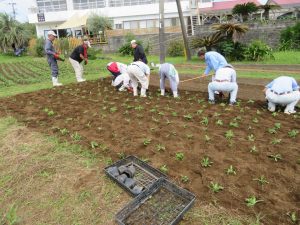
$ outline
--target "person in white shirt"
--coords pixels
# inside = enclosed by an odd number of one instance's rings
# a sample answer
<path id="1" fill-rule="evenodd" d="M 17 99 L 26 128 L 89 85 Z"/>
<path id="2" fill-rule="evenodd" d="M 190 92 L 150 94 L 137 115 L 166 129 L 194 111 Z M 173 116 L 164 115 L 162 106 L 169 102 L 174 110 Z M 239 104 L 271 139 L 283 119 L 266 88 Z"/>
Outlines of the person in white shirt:
<path id="1" fill-rule="evenodd" d="M 272 112 L 274 112 L 276 108 L 276 105 L 279 105 L 286 106 L 284 112 L 284 113 L 289 114 L 297 113 L 294 109 L 294 108 L 300 99 L 300 96 L 299 87 L 296 81 L 293 77 L 283 76 L 281 76 L 275 79 L 267 85 L 266 86 L 264 90 L 266 95 L 266 99 L 268 100 L 268 110 Z"/>
<path id="2" fill-rule="evenodd" d="M 116 87 L 116 89 L 120 91 L 125 91 L 127 88 L 130 92 L 131 91 L 130 78 L 127 72 L 127 65 L 124 64 L 119 62 L 111 62 L 107 64 L 107 68 L 109 72 L 110 71 L 113 77 L 112 84 L 112 86 Z"/>
<path id="3" fill-rule="evenodd" d="M 132 83 L 134 97 L 138 95 L 138 89 L 137 91 L 138 83 L 139 82 L 140 82 L 142 87 L 141 88 L 141 97 L 146 97 L 146 90 L 148 89 L 150 76 L 150 68 L 146 64 L 141 61 L 137 61 L 128 65 L 127 71 L 129 75 L 129 76 Z"/>
<path id="4" fill-rule="evenodd" d="M 215 76 L 212 82 L 209 83 L 208 88 L 209 98 L 209 102 L 214 105 L 215 101 L 214 92 L 218 91 L 219 92 L 229 92 L 230 94 L 230 100 L 229 104 L 233 106 L 236 102 L 236 99 L 238 90 L 238 86 L 236 82 L 236 72 L 233 67 L 232 65 L 228 64 L 227 65 L 221 68 L 216 71 Z"/>
<path id="5" fill-rule="evenodd" d="M 173 65 L 169 63 L 163 63 L 165 64 L 161 64 L 159 68 L 160 82 L 161 95 L 164 96 L 165 94 L 165 79 L 169 79 L 171 89 L 173 93 L 174 98 L 178 97 L 178 90 L 177 90 L 179 82 L 179 76 L 177 71 Z"/>

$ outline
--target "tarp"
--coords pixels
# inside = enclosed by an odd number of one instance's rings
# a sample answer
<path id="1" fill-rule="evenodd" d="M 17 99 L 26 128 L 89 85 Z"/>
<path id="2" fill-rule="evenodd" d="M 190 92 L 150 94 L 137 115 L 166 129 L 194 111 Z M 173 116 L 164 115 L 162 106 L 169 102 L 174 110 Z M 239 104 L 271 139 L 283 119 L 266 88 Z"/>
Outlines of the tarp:
<path id="1" fill-rule="evenodd" d="M 77 15 L 79 14 L 75 14 L 72 16 L 66 21 L 57 27 L 56 29 L 62 29 L 73 28 L 78 27 L 85 26 L 87 21 L 88 17 L 87 15 L 81 16 Z"/>

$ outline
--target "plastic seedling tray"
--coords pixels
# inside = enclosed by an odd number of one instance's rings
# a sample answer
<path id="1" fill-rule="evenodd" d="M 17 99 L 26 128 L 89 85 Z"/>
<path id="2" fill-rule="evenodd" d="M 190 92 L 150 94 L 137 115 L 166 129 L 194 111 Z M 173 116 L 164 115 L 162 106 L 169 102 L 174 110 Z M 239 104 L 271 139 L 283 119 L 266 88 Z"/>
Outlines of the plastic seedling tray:
<path id="1" fill-rule="evenodd" d="M 166 177 L 166 175 L 134 156 L 129 156 L 124 159 L 118 161 L 110 166 L 109 166 L 104 169 L 107 175 L 116 182 L 133 196 L 139 195 L 135 193 L 134 193 L 133 189 L 126 186 L 110 173 L 108 172 L 110 168 L 114 167 L 127 166 L 133 165 L 135 169 L 135 173 L 133 178 L 138 186 L 143 187 L 143 191 L 149 188 L 152 184 L 160 178 L 162 177 Z"/>
<path id="2" fill-rule="evenodd" d="M 184 214 L 190 209 L 193 204 L 195 200 L 195 196 L 190 192 L 177 186 L 164 178 L 160 178 L 148 189 L 143 192 L 135 198 L 126 206 L 120 211 L 116 215 L 116 220 L 119 225 L 135 225 L 139 224 L 150 225 L 173 225 L 177 224 L 182 218 Z"/>

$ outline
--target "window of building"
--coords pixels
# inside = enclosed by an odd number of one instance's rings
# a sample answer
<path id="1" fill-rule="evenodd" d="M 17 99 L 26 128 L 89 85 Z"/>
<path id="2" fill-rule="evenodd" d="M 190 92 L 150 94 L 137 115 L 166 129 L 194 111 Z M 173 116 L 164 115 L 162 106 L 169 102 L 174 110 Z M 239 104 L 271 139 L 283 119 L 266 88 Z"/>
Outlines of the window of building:
<path id="1" fill-rule="evenodd" d="M 36 0 L 39 13 L 40 12 L 44 12 L 61 11 L 66 11 L 67 9 L 67 5 L 66 0 Z"/>
<path id="2" fill-rule="evenodd" d="M 155 25 L 154 21 L 155 22 L 154 20 L 147 20 L 146 23 L 147 28 L 153 28 Z"/>
<path id="3" fill-rule="evenodd" d="M 209 3 L 213 1 L 211 0 L 200 0 L 202 4 L 203 3 Z"/>
<path id="4" fill-rule="evenodd" d="M 130 22 L 124 22 L 123 25 L 124 25 L 124 29 L 130 29 Z"/>
<path id="5" fill-rule="evenodd" d="M 171 19 L 165 19 L 164 22 L 164 26 L 166 27 L 170 27 L 171 25 Z"/>
<path id="6" fill-rule="evenodd" d="M 122 29 L 122 24 L 115 24 L 115 29 Z"/>
<path id="7" fill-rule="evenodd" d="M 108 3 L 110 7 L 117 7 L 126 6 L 143 5 L 157 3 L 158 3 L 158 0 L 108 0 Z M 167 0 L 170 1 L 176 1 L 174 0 Z"/>
<path id="8" fill-rule="evenodd" d="M 131 21 L 130 24 L 130 29 L 138 29 L 138 21 Z"/>
<path id="9" fill-rule="evenodd" d="M 139 28 L 146 28 L 147 26 L 147 21 L 145 20 L 141 21 L 139 21 Z"/>
<path id="10" fill-rule="evenodd" d="M 73 0 L 73 6 L 75 10 L 82 9 L 87 9 L 100 8 L 104 8 L 105 6 L 105 0 Z"/>

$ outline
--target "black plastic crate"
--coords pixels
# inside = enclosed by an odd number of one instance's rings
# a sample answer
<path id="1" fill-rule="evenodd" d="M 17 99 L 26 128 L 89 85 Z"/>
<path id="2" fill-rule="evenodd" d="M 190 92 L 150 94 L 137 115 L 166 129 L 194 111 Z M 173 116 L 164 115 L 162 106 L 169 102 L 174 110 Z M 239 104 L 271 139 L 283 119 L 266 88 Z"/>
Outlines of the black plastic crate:
<path id="1" fill-rule="evenodd" d="M 184 214 L 190 209 L 193 204 L 195 200 L 195 196 L 190 192 L 177 186 L 164 178 L 160 178 L 148 189 L 143 192 L 135 198 L 126 206 L 120 211 L 116 215 L 116 220 L 119 225 L 135 225 L 139 224 L 148 225 L 173 225 L 177 224 L 182 218 Z"/>
<path id="2" fill-rule="evenodd" d="M 108 169 L 114 167 L 127 166 L 132 165 L 135 167 L 136 171 L 134 178 L 136 181 L 137 185 L 144 187 L 144 190 L 149 188 L 152 184 L 160 178 L 162 177 L 166 177 L 167 176 L 158 170 L 152 167 L 148 164 L 142 161 L 136 157 L 134 156 L 129 156 L 124 159 L 120 160 L 109 166 L 104 169 L 107 175 L 116 182 L 133 196 L 134 196 L 138 195 L 134 193 L 131 189 L 127 187 L 117 179 L 108 172 Z"/>

